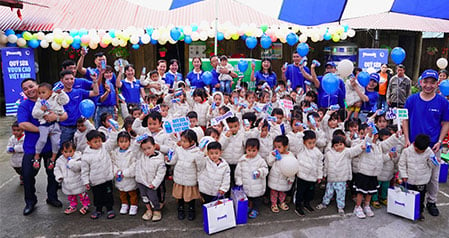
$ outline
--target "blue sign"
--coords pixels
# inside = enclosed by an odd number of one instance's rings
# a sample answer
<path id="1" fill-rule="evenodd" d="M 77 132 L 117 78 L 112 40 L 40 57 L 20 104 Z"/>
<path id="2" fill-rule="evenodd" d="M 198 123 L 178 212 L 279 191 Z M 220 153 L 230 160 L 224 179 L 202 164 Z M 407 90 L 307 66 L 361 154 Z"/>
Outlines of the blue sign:
<path id="1" fill-rule="evenodd" d="M 388 49 L 381 49 L 365 48 L 361 48 L 359 49 L 358 62 L 358 67 L 362 68 L 365 72 L 368 68 L 373 68 L 377 71 L 376 72 L 380 70 L 382 64 L 384 64 L 388 63 L 388 55 L 389 57 Z"/>
<path id="2" fill-rule="evenodd" d="M 27 78 L 31 78 L 35 79 L 35 68 L 34 53 L 33 49 L 29 48 L 23 48 L 9 47 L 7 48 L 2 48 L 1 51 L 2 67 L 4 90 L 5 94 L 6 112 L 6 116 L 15 116 L 17 112 L 18 105 L 24 97 L 21 87 L 21 83 L 23 79 Z"/>

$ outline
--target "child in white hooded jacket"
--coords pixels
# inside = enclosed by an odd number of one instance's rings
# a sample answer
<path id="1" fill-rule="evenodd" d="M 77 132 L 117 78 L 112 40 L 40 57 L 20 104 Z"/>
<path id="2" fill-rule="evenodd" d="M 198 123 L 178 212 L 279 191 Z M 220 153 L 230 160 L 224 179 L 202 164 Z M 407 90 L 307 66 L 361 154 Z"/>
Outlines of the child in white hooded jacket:
<path id="1" fill-rule="evenodd" d="M 248 198 L 249 202 L 249 210 L 250 208 L 249 217 L 252 218 L 256 218 L 259 212 L 258 209 L 260 205 L 261 199 L 265 192 L 266 186 L 266 179 L 265 179 L 268 174 L 268 167 L 265 161 L 258 154 L 260 146 L 258 139 L 251 138 L 246 141 L 245 148 L 246 154 L 240 158 L 235 170 L 235 186 L 242 186 Z"/>

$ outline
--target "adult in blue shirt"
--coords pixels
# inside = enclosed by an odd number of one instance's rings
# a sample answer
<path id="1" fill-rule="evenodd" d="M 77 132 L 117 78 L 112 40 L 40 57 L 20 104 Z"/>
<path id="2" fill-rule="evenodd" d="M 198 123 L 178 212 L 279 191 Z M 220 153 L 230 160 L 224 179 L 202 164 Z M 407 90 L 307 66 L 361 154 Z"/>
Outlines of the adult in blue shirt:
<path id="1" fill-rule="evenodd" d="M 21 82 L 22 89 L 27 98 L 27 99 L 21 102 L 18 108 L 17 115 L 17 119 L 20 128 L 24 130 L 25 134 L 25 137 L 23 146 L 24 154 L 22 162 L 22 172 L 24 188 L 25 201 L 26 205 L 23 211 L 23 215 L 28 215 L 32 213 L 37 202 L 35 183 L 35 177 L 38 171 L 33 166 L 35 150 L 35 146 L 39 138 L 39 121 L 32 116 L 32 110 L 38 98 L 38 86 L 34 79 L 28 78 Z M 62 207 L 62 203 L 58 200 L 57 191 L 58 186 L 52 169 L 48 169 L 48 163 L 52 155 L 50 141 L 49 139 L 40 155 L 44 162 L 43 164 L 46 168 L 47 180 L 47 203 L 56 207 Z M 67 113 L 60 117 L 55 114 L 50 112 L 51 113 L 44 117 L 47 122 L 50 123 L 66 120 L 67 118 Z"/>
<path id="2" fill-rule="evenodd" d="M 197 57 L 193 57 L 192 60 L 193 69 L 187 74 L 186 79 L 187 80 L 189 80 L 191 86 L 198 88 L 202 88 L 206 86 L 206 85 L 201 78 L 202 74 L 204 73 L 202 69 L 202 63 L 201 58 Z"/>
<path id="3" fill-rule="evenodd" d="M 252 69 L 251 74 L 251 81 L 255 81 L 257 86 L 261 80 L 264 80 L 271 87 L 269 88 L 274 88 L 277 82 L 277 78 L 276 73 L 272 71 L 272 63 L 270 59 L 266 58 L 264 58 L 263 60 L 262 58 L 261 66 L 262 66 L 260 70 L 256 72 L 254 72 L 255 68 L 255 64 L 251 64 Z"/>
<path id="4" fill-rule="evenodd" d="M 120 66 L 120 71 L 118 76 L 118 80 L 116 80 L 116 87 L 121 90 L 123 96 L 127 105 L 128 110 L 136 107 L 140 107 L 140 100 L 144 97 L 145 93 L 144 88 L 140 86 L 140 80 L 135 79 L 135 70 L 134 65 L 130 64 L 124 67 L 123 70 Z M 123 80 L 123 72 L 124 71 L 125 77 Z"/>
<path id="5" fill-rule="evenodd" d="M 325 91 L 322 85 L 322 81 L 325 74 L 330 73 L 336 73 L 336 65 L 332 62 L 328 62 L 325 66 L 325 72 L 323 76 L 317 76 L 315 70 L 316 64 L 312 63 L 311 67 L 311 71 L 313 80 L 312 81 L 318 90 L 318 106 L 321 108 L 328 108 L 329 106 L 338 104 L 341 108 L 345 108 L 344 102 L 346 95 L 345 85 L 343 81 L 339 77 L 339 82 L 337 91 L 331 95 L 326 92 Z"/>
<path id="6" fill-rule="evenodd" d="M 363 102 L 361 109 L 361 113 L 359 115 L 360 120 L 364 123 L 367 119 L 368 114 L 375 112 L 376 112 L 377 108 L 377 103 L 379 96 L 378 91 L 378 87 L 380 79 L 380 78 L 379 74 L 375 73 L 371 73 L 373 74 L 370 74 L 370 80 L 368 84 L 365 88 L 365 92 L 364 97 L 361 97 L 361 98 Z M 353 88 L 359 88 L 354 85 Z"/>
<path id="7" fill-rule="evenodd" d="M 75 82 L 74 83 L 73 88 L 78 89 L 80 88 L 86 90 L 90 90 L 92 87 L 92 80 L 90 80 L 83 78 L 75 78 Z M 73 75 L 77 76 L 76 75 L 77 71 L 76 64 L 73 60 L 64 60 L 61 66 L 61 70 L 69 70 L 73 72 Z"/>
<path id="8" fill-rule="evenodd" d="M 428 69 L 423 72 L 420 83 L 422 90 L 421 92 L 410 96 L 406 101 L 405 107 L 408 111 L 408 119 L 403 120 L 403 128 L 405 139 L 405 147 L 410 146 L 414 141 L 417 135 L 422 134 L 429 135 L 431 143 L 430 145 L 439 161 L 441 157 L 441 153 L 440 149 L 442 145 L 443 140 L 447 134 L 449 129 L 449 103 L 444 97 L 436 93 L 438 86 L 438 73 L 434 70 Z M 427 185 L 427 202 L 426 206 L 429 213 L 433 216 L 439 216 L 439 211 L 436 205 L 439 188 L 438 179 L 439 181 L 439 176 L 440 166 L 437 166 L 432 169 L 432 173 L 430 181 Z"/>
<path id="9" fill-rule="evenodd" d="M 173 88 L 175 84 L 173 83 L 180 81 L 184 81 L 182 74 L 178 72 L 177 73 L 179 66 L 178 60 L 174 59 L 171 59 L 169 62 L 169 70 L 165 75 L 165 81 L 167 85 L 170 85 L 170 88 Z"/>
<path id="10" fill-rule="evenodd" d="M 219 90 L 221 86 L 218 77 L 219 77 L 219 73 L 216 70 L 217 67 L 219 62 L 219 59 L 217 55 L 214 55 L 209 58 L 210 59 L 210 63 L 212 67 L 212 69 L 210 72 L 212 73 L 213 79 L 212 77 L 211 87 L 216 88 L 214 89 Z M 231 77 L 237 77 L 237 75 L 235 72 L 231 72 Z"/>
<path id="11" fill-rule="evenodd" d="M 97 129 L 100 125 L 100 118 L 101 114 L 106 113 L 111 114 L 114 118 L 115 112 L 115 107 L 117 103 L 117 98 L 115 90 L 115 86 L 113 85 L 111 81 L 113 73 L 113 70 L 111 66 L 107 66 L 105 71 L 99 75 L 99 94 L 98 99 L 96 104 L 97 106 L 94 119 L 95 127 Z"/>
<path id="12" fill-rule="evenodd" d="M 73 88 L 74 82 L 74 76 L 72 71 L 68 70 L 64 70 L 60 72 L 60 80 L 64 87 L 63 91 L 69 96 L 70 102 L 63 106 L 68 115 L 68 119 L 64 121 L 60 122 L 61 133 L 60 142 L 61 146 L 65 142 L 73 139 L 73 136 L 77 129 L 76 125 L 76 121 L 81 117 L 79 106 L 82 100 L 92 97 L 98 96 L 99 92 L 97 78 L 92 83 L 92 90 L 90 91 L 82 89 L 77 89 Z"/>
<path id="13" fill-rule="evenodd" d="M 306 67 L 302 64 L 300 64 L 302 57 L 295 51 L 292 56 L 293 60 L 293 64 L 288 64 L 286 69 L 283 65 L 282 70 L 282 80 L 287 83 L 289 79 L 290 80 L 292 89 L 296 89 L 298 86 L 305 90 L 305 80 L 313 81 L 311 80 L 313 80 L 308 67 Z"/>

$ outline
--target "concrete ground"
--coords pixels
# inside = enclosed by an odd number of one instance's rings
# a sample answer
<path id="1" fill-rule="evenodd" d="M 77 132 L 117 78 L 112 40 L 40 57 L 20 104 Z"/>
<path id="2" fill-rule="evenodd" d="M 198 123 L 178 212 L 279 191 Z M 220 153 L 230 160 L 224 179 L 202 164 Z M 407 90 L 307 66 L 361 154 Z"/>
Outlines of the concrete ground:
<path id="1" fill-rule="evenodd" d="M 51 207 L 45 203 L 46 195 L 45 189 L 46 183 L 45 173 L 42 169 L 37 177 L 37 195 L 39 201 L 35 211 L 29 216 L 22 216 L 24 206 L 23 193 L 23 187 L 19 185 L 19 178 L 9 164 L 9 157 L 3 150 L 6 146 L 9 135 L 9 126 L 14 118 L 0 118 L 0 154 L 0 237 L 144 237 L 209 237 L 203 230 L 201 213 L 199 203 L 197 207 L 197 219 L 192 222 L 185 220 L 180 222 L 176 216 L 176 207 L 175 202 L 167 192 L 168 204 L 163 211 L 163 220 L 157 223 L 145 222 L 140 218 L 144 211 L 142 204 L 138 216 L 118 215 L 114 220 L 107 220 L 104 216 L 97 220 L 91 220 L 88 215 L 75 214 L 66 215 L 62 212 L 68 204 L 66 197 L 59 190 L 59 196 L 64 205 L 64 209 Z M 383 238 L 392 237 L 449 237 L 448 221 L 449 211 L 449 186 L 441 183 L 438 205 L 441 213 L 440 217 L 432 217 L 425 211 L 425 221 L 417 222 L 410 221 L 387 213 L 385 207 L 375 210 L 374 218 L 359 219 L 352 214 L 354 204 L 349 197 L 346 201 L 346 217 L 339 216 L 334 202 L 325 210 L 308 213 L 303 217 L 298 217 L 293 210 L 274 214 L 270 211 L 268 205 L 263 205 L 260 216 L 244 225 L 240 225 L 235 228 L 215 234 L 214 237 L 333 237 L 379 237 Z M 314 205 L 318 204 L 323 193 L 322 189 L 317 189 Z M 115 209 L 118 214 L 120 204 L 118 194 L 115 195 Z"/>

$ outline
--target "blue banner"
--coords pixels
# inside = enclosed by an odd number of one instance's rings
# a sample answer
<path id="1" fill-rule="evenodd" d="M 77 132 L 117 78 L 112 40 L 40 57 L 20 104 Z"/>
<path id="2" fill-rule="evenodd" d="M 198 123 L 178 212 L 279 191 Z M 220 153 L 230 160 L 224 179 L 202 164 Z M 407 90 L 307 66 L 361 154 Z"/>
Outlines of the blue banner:
<path id="1" fill-rule="evenodd" d="M 365 72 L 368 68 L 373 68 L 377 71 L 376 72 L 380 70 L 382 64 L 387 63 L 388 63 L 388 55 L 389 57 L 388 49 L 381 49 L 365 48 L 361 48 L 359 49 L 358 62 L 358 67 L 362 68 Z"/>
<path id="2" fill-rule="evenodd" d="M 33 49 L 29 48 L 23 48 L 10 47 L 1 49 L 2 68 L 4 89 L 5 93 L 6 115 L 9 116 L 15 116 L 17 112 L 18 105 L 24 97 L 21 87 L 21 83 L 23 79 L 27 78 L 31 78 L 35 79 L 35 68 L 34 53 Z"/>

